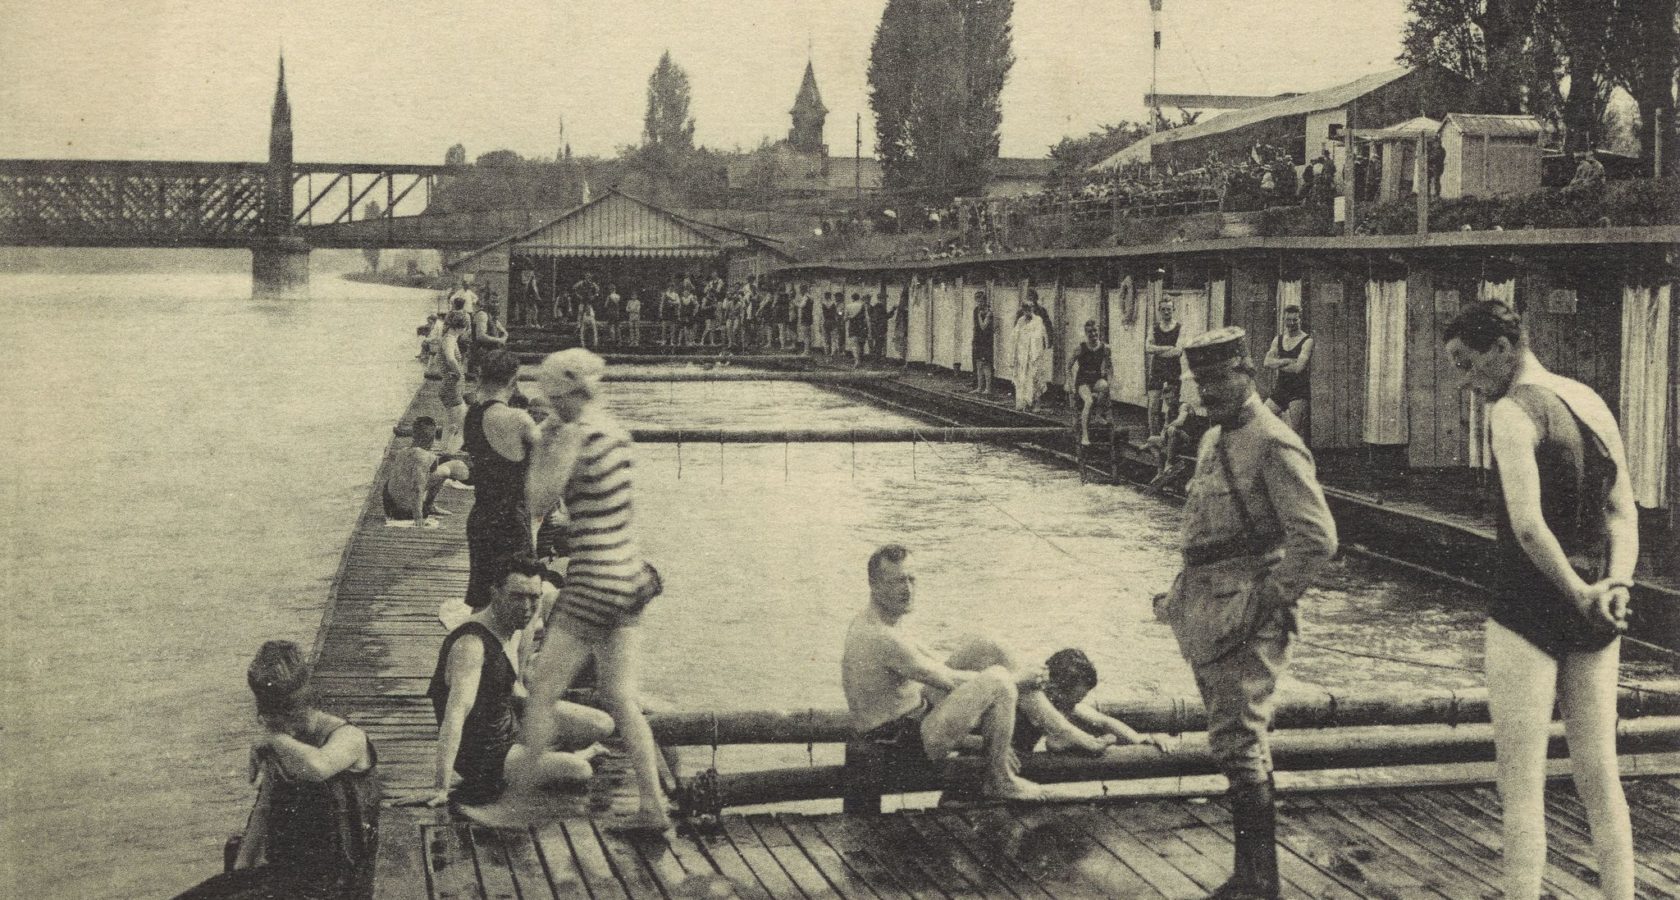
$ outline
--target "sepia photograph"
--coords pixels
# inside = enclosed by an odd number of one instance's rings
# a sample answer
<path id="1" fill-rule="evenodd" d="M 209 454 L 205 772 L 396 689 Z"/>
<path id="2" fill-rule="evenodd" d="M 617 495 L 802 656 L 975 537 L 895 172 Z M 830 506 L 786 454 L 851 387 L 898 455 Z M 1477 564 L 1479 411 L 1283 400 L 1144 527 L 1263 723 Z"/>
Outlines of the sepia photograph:
<path id="1" fill-rule="evenodd" d="M 0 368 L 0 562 L 0 897 L 22 900 L 1087 900 L 1680 898 L 1680 0 L 55 0 L 0 0 L 0 295 L 15 315 Z"/>

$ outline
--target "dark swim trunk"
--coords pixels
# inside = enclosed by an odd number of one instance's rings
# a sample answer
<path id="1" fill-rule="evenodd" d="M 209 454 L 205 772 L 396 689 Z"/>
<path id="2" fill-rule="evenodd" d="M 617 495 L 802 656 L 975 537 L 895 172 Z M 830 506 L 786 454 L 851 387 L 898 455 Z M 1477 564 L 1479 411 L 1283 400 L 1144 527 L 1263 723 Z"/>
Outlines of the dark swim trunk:
<path id="1" fill-rule="evenodd" d="M 861 739 L 886 750 L 895 757 L 917 757 L 926 762 L 927 757 L 921 734 L 921 723 L 931 709 L 924 697 L 921 705 L 899 717 L 877 726 L 861 735 Z"/>
<path id="2" fill-rule="evenodd" d="M 402 502 L 396 499 L 391 493 L 388 483 L 383 490 L 382 504 L 385 516 L 389 519 L 412 519 L 416 518 L 413 510 L 409 508 Z"/>

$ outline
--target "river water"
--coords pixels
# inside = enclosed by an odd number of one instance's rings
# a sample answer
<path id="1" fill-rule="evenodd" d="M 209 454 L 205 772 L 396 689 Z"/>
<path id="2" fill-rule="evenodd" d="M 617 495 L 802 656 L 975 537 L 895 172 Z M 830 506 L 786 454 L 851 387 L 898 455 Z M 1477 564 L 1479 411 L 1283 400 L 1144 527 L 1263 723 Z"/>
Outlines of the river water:
<path id="1" fill-rule="evenodd" d="M 0 897 L 166 896 L 216 871 L 221 841 L 242 822 L 250 801 L 244 750 L 256 729 L 242 672 L 257 644 L 271 637 L 312 643 L 329 582 L 395 421 L 419 382 L 412 328 L 433 305 L 431 294 L 317 279 L 312 302 L 254 305 L 245 275 L 0 277 L 13 317 L 12 364 L 0 370 L 0 420 L 8 425 L 0 522 L 8 621 L 0 644 Z M 865 600 L 864 562 L 875 545 L 892 540 L 913 547 L 923 570 L 913 624 L 937 650 L 972 632 L 998 636 L 1032 659 L 1069 644 L 1087 650 L 1103 677 L 1096 699 L 1195 695 L 1192 679 L 1148 602 L 1173 576 L 1178 508 L 1130 489 L 1080 484 L 1072 472 L 1011 451 L 973 445 L 641 446 L 637 511 L 647 551 L 665 573 L 668 591 L 648 614 L 645 688 L 678 709 L 842 707 L 837 671 L 845 624 Z M 1480 684 L 1477 599 L 1406 571 L 1353 558 L 1337 561 L 1301 606 L 1305 638 L 1287 692 Z M 629 424 L 887 426 L 915 421 L 808 384 L 612 384 L 610 401 Z M 1430 662 L 1436 669 L 1345 655 L 1324 646 Z M 788 754 L 736 754 L 721 767 L 772 763 Z"/>
<path id="2" fill-rule="evenodd" d="M 430 293 L 342 282 L 318 272 L 309 303 L 253 304 L 247 275 L 0 275 L 9 320 L 6 363 L 0 370 L 0 419 L 7 433 L 0 456 L 0 547 L 7 621 L 0 643 L 0 896 L 22 898 L 165 897 L 219 870 L 219 843 L 242 823 L 252 795 L 244 780 L 244 750 L 256 729 L 242 672 L 261 640 L 284 637 L 311 646 L 332 575 L 397 416 L 419 382 L 412 335 L 435 301 Z"/>

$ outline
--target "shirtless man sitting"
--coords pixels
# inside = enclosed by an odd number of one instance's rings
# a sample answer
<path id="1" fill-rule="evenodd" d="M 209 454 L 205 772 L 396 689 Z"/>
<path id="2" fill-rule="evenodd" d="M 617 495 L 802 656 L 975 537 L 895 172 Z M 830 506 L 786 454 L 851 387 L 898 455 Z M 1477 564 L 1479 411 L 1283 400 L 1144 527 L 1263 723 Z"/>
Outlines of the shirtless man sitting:
<path id="1" fill-rule="evenodd" d="M 383 489 L 383 504 L 386 517 L 394 520 L 413 519 L 416 525 L 429 525 L 428 517 L 449 513 L 434 504 L 437 493 L 449 479 L 464 483 L 471 481 L 467 463 L 457 459 L 444 459 L 433 447 L 439 428 L 431 417 L 422 416 L 415 419 L 412 426 L 412 445 L 398 452 L 393 460 L 391 470 Z"/>
<path id="2" fill-rule="evenodd" d="M 981 788 L 984 795 L 1003 799 L 1026 800 L 1043 798 L 1041 787 L 1014 774 L 1019 765 L 1012 748 L 1018 692 L 1037 690 L 1043 682 L 1040 671 L 1018 676 L 999 664 L 976 671 L 962 671 L 938 662 L 899 626 L 912 605 L 916 576 L 909 549 L 891 543 L 878 549 L 868 560 L 870 602 L 850 623 L 842 658 L 842 678 L 853 730 L 861 739 L 902 752 L 919 751 L 930 761 L 940 761 L 977 728 L 984 738 L 986 766 Z M 924 687 L 944 694 L 938 699 Z"/>

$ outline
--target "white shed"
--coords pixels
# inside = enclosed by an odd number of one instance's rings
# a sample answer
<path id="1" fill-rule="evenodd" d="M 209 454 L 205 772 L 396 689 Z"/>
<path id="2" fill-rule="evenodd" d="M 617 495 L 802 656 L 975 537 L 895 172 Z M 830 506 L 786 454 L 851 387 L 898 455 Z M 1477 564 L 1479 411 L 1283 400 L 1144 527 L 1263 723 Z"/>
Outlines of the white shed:
<path id="1" fill-rule="evenodd" d="M 1532 192 L 1541 185 L 1541 122 L 1534 116 L 1449 113 L 1441 129 L 1441 138 L 1446 157 L 1441 182 L 1442 198 L 1466 196 L 1491 196 Z"/>

